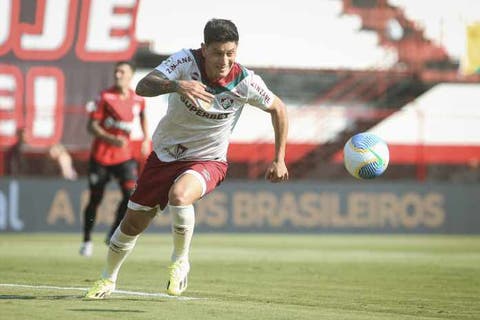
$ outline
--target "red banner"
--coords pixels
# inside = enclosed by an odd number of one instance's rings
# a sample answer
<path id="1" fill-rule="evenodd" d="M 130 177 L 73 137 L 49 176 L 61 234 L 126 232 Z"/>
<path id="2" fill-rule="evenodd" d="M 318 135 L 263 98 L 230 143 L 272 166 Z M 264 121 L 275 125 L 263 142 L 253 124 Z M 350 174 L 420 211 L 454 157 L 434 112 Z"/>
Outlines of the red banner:
<path id="1" fill-rule="evenodd" d="M 85 129 L 86 115 L 84 108 L 86 102 L 93 99 L 101 89 L 107 86 L 111 81 L 114 61 L 131 59 L 136 49 L 135 28 L 139 0 L 84 0 L 41 0 L 33 1 L 5 0 L 0 2 L 0 103 L 0 148 L 10 147 L 16 143 L 18 129 L 24 129 L 26 142 L 30 147 L 44 148 L 60 142 L 76 149 L 87 149 L 89 145 L 89 138 Z"/>

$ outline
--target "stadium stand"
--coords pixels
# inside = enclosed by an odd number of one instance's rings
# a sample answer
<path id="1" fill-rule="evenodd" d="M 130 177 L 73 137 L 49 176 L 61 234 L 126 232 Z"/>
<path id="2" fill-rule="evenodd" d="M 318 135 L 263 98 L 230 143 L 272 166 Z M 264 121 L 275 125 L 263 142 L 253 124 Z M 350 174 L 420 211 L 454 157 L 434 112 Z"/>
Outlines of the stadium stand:
<path id="1" fill-rule="evenodd" d="M 265 12 L 272 12 L 273 1 L 265 1 L 245 0 L 241 6 L 256 8 L 246 13 L 240 10 L 229 13 L 229 18 L 235 22 L 241 31 L 241 48 L 237 59 L 249 67 L 262 67 L 314 69 L 387 69 L 394 65 L 397 60 L 396 51 L 379 45 L 379 36 L 375 31 L 361 29 L 362 21 L 358 15 L 344 13 L 342 1 L 334 0 L 311 1 L 307 0 L 291 1 L 283 1 L 278 5 L 281 10 L 274 10 L 275 18 L 274 23 L 262 25 L 251 21 L 263 21 Z M 145 27 L 151 17 L 142 16 L 142 12 L 154 11 L 161 7 L 162 11 L 168 12 L 170 8 L 174 8 L 177 3 L 162 3 L 155 1 L 144 1 L 141 8 L 139 20 L 146 19 L 144 26 L 139 26 L 137 33 L 139 40 L 152 42 L 152 51 L 161 54 L 169 54 L 183 47 L 199 47 L 198 33 L 192 32 L 183 33 L 176 28 L 176 32 L 160 33 L 155 29 L 149 29 Z M 212 0 L 203 2 L 191 2 L 181 18 L 192 22 L 190 30 L 195 30 L 202 8 L 210 4 L 215 7 Z M 179 22 L 177 17 L 168 15 L 161 20 L 168 25 L 174 25 Z M 198 30 L 202 30 L 202 22 L 216 13 L 209 13 L 198 25 Z"/>
<path id="2" fill-rule="evenodd" d="M 287 162 L 293 179 L 342 179 L 348 177 L 339 160 L 338 155 L 347 139 L 354 133 L 371 129 L 393 116 L 443 82 L 466 84 L 480 81 L 480 75 L 465 76 L 458 72 L 462 56 L 465 24 L 472 20 L 473 13 L 460 12 L 466 5 L 479 6 L 475 1 L 459 0 L 459 6 L 452 6 L 442 2 L 435 2 L 435 15 L 430 14 L 432 3 L 410 0 L 335 0 L 282 2 L 282 10 L 275 10 L 279 20 L 291 22 L 259 28 L 250 21 L 257 19 L 261 22 L 261 12 L 267 12 L 272 4 L 268 1 L 245 0 L 244 6 L 254 5 L 256 9 L 250 16 L 243 15 L 241 11 L 232 13 L 230 18 L 236 22 L 243 34 L 238 60 L 262 76 L 271 89 L 281 97 L 289 107 L 291 122 Z M 201 17 L 205 3 L 194 2 L 185 10 L 182 19 L 192 22 L 188 30 L 160 33 L 154 28 L 147 27 L 155 23 L 151 15 L 141 15 L 160 7 L 165 12 L 177 4 L 154 1 L 142 1 L 138 16 L 137 38 L 141 40 L 134 57 L 139 74 L 144 74 L 181 47 L 199 47 L 198 36 L 194 31 L 197 23 L 200 29 L 207 17 Z M 230 166 L 229 177 L 261 179 L 273 148 L 273 138 L 250 124 L 269 119 L 247 108 L 234 132 L 229 153 Z M 65 126 L 62 142 L 72 155 L 75 168 L 81 176 L 86 173 L 89 145 L 89 135 L 77 133 L 84 127 L 85 112 L 77 106 L 66 106 L 65 121 L 77 125 Z M 58 170 L 44 152 L 36 150 L 23 159 L 26 174 L 58 175 Z M 411 159 L 400 163 L 393 161 L 386 179 L 429 179 L 430 175 L 420 172 L 418 161 Z M 153 112 L 149 118 L 158 119 L 163 111 L 162 106 L 148 107 L 165 102 L 149 100 L 147 108 Z M 177 23 L 175 15 L 166 15 L 162 23 Z M 430 178 L 448 179 L 449 174 L 436 174 Z M 74 103 L 86 98 L 76 91 Z M 464 158 L 462 163 L 448 165 L 465 166 L 472 160 Z M 441 163 L 428 163 L 431 168 L 447 164 Z M 305 32 L 301 38 L 297 35 L 298 29 Z M 290 20 L 296 14 L 303 19 Z M 420 151 L 422 146 L 411 144 Z M 270 39 L 267 46 L 264 39 Z"/>
<path id="3" fill-rule="evenodd" d="M 403 10 L 395 6 L 390 5 L 386 0 L 368 1 L 369 6 L 363 5 L 364 1 L 354 0 L 347 0 L 343 2 L 344 4 L 344 12 L 351 14 L 356 14 L 362 18 L 362 28 L 376 31 L 380 37 L 382 45 L 395 48 L 398 53 L 398 62 L 407 64 L 411 67 L 420 68 L 427 62 L 443 62 L 448 61 L 448 56 L 446 51 L 443 46 L 433 42 L 425 37 L 423 29 L 417 24 L 406 16 Z M 396 23 L 400 31 L 395 34 L 391 27 Z"/>
<path id="4" fill-rule="evenodd" d="M 478 21 L 478 12 L 480 12 L 480 4 L 478 1 L 466 0 L 455 1 L 455 6 L 450 2 L 437 1 L 433 4 L 426 2 L 411 0 L 390 0 L 389 3 L 403 10 L 405 16 L 415 21 L 415 25 L 423 31 L 424 37 L 443 47 L 446 51 L 450 58 L 457 60 L 461 59 L 464 52 L 466 24 L 474 21 Z M 435 14 L 432 14 L 432 6 L 434 6 Z"/>

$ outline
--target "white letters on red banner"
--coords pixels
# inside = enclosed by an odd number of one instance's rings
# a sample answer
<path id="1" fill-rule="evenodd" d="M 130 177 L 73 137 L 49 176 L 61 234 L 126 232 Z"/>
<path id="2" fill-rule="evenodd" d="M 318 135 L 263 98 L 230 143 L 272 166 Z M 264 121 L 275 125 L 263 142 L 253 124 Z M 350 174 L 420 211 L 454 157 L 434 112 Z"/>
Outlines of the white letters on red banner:
<path id="1" fill-rule="evenodd" d="M 5 0 L 0 0 L 0 56 L 4 54 L 10 50 L 12 46 L 12 42 L 15 37 L 13 25 L 14 25 L 14 21 L 18 21 L 19 11 L 19 1 Z"/>
<path id="2" fill-rule="evenodd" d="M 33 147 L 47 147 L 60 141 L 63 129 L 63 117 L 65 89 L 65 77 L 61 68 L 54 65 L 68 65 L 57 62 L 69 54 L 75 54 L 79 60 L 86 62 L 129 60 L 136 51 L 135 26 L 139 0 L 36 0 L 33 5 L 26 6 L 19 0 L 0 0 L 0 61 L 6 54 L 8 63 L 0 64 L 0 148 L 14 145 L 17 140 L 16 134 L 19 128 L 24 128 L 26 142 Z M 26 8 L 35 8 L 35 12 L 28 12 L 26 16 L 20 12 Z M 45 61 L 45 66 L 36 64 L 32 68 L 30 62 Z M 19 60 L 27 61 L 24 66 Z"/>
<path id="3" fill-rule="evenodd" d="M 63 130 L 64 84 L 64 76 L 60 69 L 53 67 L 33 67 L 28 72 L 26 78 L 27 89 L 26 92 L 26 122 L 25 139 L 28 144 L 39 146 L 49 146 L 59 141 Z"/>
<path id="4" fill-rule="evenodd" d="M 75 20 L 75 16 L 77 8 L 78 0 L 37 0 L 36 5 L 36 12 L 34 24 L 18 23 L 18 35 L 15 40 L 14 47 L 15 53 L 19 58 L 27 60 L 54 60 L 63 57 L 68 51 L 72 45 L 74 34 Z"/>
<path id="5" fill-rule="evenodd" d="M 22 99 L 23 95 L 23 82 L 22 75 L 19 69 L 13 66 L 5 65 L 0 65 L 0 135 L 1 141 L 0 146 L 14 145 L 17 141 L 16 133 L 18 128 L 23 126 L 23 115 L 21 107 L 23 103 Z"/>
<path id="6" fill-rule="evenodd" d="M 130 58 L 136 48 L 135 33 L 135 24 L 138 5 L 138 0 L 112 0 L 108 1 L 96 0 L 87 0 L 83 2 L 80 22 L 79 39 L 76 46 L 77 56 L 81 59 L 87 61 L 102 61 L 121 60 Z"/>

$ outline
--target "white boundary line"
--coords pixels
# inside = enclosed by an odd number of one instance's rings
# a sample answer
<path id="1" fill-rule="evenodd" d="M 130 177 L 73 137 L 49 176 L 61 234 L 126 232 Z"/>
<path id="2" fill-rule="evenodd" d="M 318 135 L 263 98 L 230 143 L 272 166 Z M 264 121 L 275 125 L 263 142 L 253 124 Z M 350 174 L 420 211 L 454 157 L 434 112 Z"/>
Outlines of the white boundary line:
<path id="1" fill-rule="evenodd" d="M 181 300 L 200 300 L 200 299 L 204 300 L 204 298 L 200 298 L 181 296 L 171 296 L 167 294 L 161 293 L 152 293 L 131 291 L 119 290 L 112 291 L 114 294 L 125 295 L 141 296 L 148 297 L 156 297 L 172 299 Z M 73 291 L 74 290 L 81 291 L 85 291 L 89 288 L 77 287 L 63 287 L 44 285 L 38 285 L 16 284 L 8 284 L 0 283 L 0 287 L 10 287 L 23 288 L 42 289 L 65 290 Z"/>

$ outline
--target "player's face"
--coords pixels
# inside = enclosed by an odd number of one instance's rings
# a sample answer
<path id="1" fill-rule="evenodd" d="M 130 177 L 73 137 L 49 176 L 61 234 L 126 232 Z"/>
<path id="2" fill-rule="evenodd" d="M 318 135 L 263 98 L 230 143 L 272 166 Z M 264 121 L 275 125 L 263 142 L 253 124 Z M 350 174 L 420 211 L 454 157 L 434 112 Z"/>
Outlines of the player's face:
<path id="1" fill-rule="evenodd" d="M 125 64 L 121 64 L 116 67 L 114 73 L 115 86 L 120 89 L 126 89 L 130 87 L 130 84 L 133 74 L 132 70 L 129 65 Z"/>
<path id="2" fill-rule="evenodd" d="M 237 50 L 237 42 L 227 42 L 223 43 L 219 42 L 215 42 L 207 45 L 202 44 L 202 53 L 205 59 L 206 72 L 210 80 L 214 81 L 225 77 L 228 75 L 235 62 Z"/>

